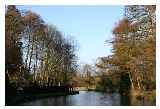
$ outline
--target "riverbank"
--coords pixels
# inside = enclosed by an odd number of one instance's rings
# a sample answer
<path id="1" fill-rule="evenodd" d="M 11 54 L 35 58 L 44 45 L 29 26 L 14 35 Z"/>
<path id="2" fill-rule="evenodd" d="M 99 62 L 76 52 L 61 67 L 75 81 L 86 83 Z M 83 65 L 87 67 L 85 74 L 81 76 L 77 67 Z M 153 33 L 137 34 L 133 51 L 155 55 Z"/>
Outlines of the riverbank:
<path id="1" fill-rule="evenodd" d="M 79 92 L 77 91 L 73 91 L 71 92 L 60 92 L 48 93 L 44 93 L 30 94 L 26 94 L 24 93 L 18 94 L 15 96 L 10 97 L 10 99 L 6 104 L 6 106 L 16 106 L 20 105 L 20 104 L 25 102 L 32 101 L 39 99 L 47 98 L 52 97 L 56 97 L 63 96 L 72 95 L 79 94 Z"/>
<path id="2" fill-rule="evenodd" d="M 130 95 L 131 93 L 131 105 L 137 105 L 135 106 L 139 105 L 150 106 L 155 106 L 156 104 L 156 90 L 149 91 L 145 91 L 133 90 L 132 88 Z"/>

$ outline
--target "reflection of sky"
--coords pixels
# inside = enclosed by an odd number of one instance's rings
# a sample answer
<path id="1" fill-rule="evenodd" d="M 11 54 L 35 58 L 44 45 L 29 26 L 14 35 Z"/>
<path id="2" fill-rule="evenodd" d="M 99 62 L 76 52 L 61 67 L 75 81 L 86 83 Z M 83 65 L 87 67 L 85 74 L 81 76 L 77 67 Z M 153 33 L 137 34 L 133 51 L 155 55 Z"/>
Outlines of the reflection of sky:
<path id="1" fill-rule="evenodd" d="M 119 93 L 106 93 L 91 91 L 80 91 L 79 94 L 73 95 L 63 96 L 57 97 L 53 97 L 42 99 L 37 100 L 29 102 L 27 102 L 21 105 L 30 106 L 41 106 L 39 105 L 44 106 L 120 106 L 121 104 L 121 97 Z M 129 99 L 124 99 L 124 101 L 127 100 Z M 128 103 L 127 105 L 129 105 Z"/>
<path id="2" fill-rule="evenodd" d="M 66 37 L 70 36 L 74 36 L 78 43 L 79 49 L 77 52 L 79 58 L 79 62 L 82 63 L 94 63 L 97 58 L 102 56 L 106 56 L 111 54 L 111 46 L 110 44 L 106 44 L 105 40 L 111 39 L 112 35 L 112 30 L 116 22 L 117 22 L 122 18 L 123 14 L 123 6 L 18 6 L 19 9 L 23 10 L 23 9 L 27 10 L 31 10 L 34 12 L 38 13 L 47 23 L 56 25 L 56 26 L 60 31 L 64 33 Z"/>

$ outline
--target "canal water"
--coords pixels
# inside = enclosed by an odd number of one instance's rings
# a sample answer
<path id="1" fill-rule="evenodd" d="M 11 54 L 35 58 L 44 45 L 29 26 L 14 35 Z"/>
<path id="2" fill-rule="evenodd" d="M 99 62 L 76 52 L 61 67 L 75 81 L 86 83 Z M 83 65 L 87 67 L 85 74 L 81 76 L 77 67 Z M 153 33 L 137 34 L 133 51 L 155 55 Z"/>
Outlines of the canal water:
<path id="1" fill-rule="evenodd" d="M 55 97 L 51 97 L 37 100 L 28 102 L 26 102 L 20 105 L 29 106 L 115 106 L 126 105 L 130 105 L 129 98 L 127 96 L 123 97 L 118 93 L 106 93 L 91 91 L 80 91 L 80 93 L 75 95 L 71 95 Z"/>

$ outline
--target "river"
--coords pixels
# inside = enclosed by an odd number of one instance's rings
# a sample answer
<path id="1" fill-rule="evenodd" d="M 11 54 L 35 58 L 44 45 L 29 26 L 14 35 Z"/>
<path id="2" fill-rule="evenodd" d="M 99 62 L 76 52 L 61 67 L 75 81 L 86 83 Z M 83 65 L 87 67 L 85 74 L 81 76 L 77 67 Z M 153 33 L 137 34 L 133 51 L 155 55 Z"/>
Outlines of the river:
<path id="1" fill-rule="evenodd" d="M 129 98 L 125 96 L 126 97 L 121 97 L 119 93 L 106 93 L 91 91 L 80 91 L 80 93 L 75 95 L 61 96 L 55 97 L 51 97 L 37 100 L 28 102 L 26 102 L 20 105 L 29 106 L 115 106 L 126 105 L 130 105 L 129 102 Z"/>

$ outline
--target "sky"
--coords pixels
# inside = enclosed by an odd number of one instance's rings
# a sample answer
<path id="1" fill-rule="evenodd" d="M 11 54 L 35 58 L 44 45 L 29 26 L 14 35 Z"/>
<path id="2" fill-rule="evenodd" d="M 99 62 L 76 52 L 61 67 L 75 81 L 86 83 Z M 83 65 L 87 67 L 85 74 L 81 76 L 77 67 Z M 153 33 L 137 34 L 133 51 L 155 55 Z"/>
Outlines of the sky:
<path id="1" fill-rule="evenodd" d="M 58 30 L 62 32 L 65 36 L 65 37 L 69 37 L 72 36 L 77 41 L 78 49 L 76 52 L 78 57 L 78 63 L 83 65 L 84 64 L 95 64 L 97 58 L 100 57 L 107 56 L 112 54 L 111 50 L 112 48 L 111 44 L 105 43 L 107 42 L 104 41 L 109 40 L 113 37 L 112 32 L 113 28 L 119 20 L 121 20 L 123 16 L 124 6 L 73 6 L 29 6 L 25 5 L 27 6 L 17 6 L 18 9 L 23 10 L 25 11 L 30 10 L 40 15 L 44 21 L 48 23 L 56 26 Z"/>

